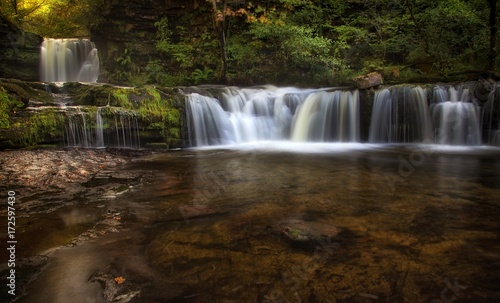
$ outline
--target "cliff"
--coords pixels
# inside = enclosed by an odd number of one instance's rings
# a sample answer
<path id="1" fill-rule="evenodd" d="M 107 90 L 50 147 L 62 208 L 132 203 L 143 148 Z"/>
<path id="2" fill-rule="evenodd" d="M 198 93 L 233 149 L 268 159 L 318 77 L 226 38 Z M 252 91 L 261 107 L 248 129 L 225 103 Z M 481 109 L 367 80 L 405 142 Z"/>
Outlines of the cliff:
<path id="1" fill-rule="evenodd" d="M 155 59 L 158 55 L 155 48 L 156 32 L 155 22 L 167 17 L 173 26 L 189 23 L 190 31 L 204 25 L 206 16 L 203 16 L 207 2 L 203 0 L 194 0 L 190 1 L 176 0 L 161 1 L 157 0 L 128 0 L 124 1 L 112 0 L 106 0 L 102 7 L 100 19 L 91 30 L 91 40 L 95 42 L 100 54 L 102 69 L 102 73 L 99 82 L 119 82 L 119 73 L 123 72 L 139 74 L 143 71 L 149 60 Z M 129 66 L 125 66 L 125 62 L 130 62 Z"/>
<path id="2" fill-rule="evenodd" d="M 14 78 L 29 81 L 39 81 L 39 68 L 40 46 L 43 38 L 37 35 L 23 31 L 0 15 L 0 78 Z"/>

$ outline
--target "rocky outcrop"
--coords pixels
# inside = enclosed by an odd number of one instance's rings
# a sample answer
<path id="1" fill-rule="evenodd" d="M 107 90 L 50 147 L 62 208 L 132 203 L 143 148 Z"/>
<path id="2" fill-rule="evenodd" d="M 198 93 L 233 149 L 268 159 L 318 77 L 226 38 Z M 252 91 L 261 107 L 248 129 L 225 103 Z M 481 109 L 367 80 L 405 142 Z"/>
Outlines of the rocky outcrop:
<path id="1" fill-rule="evenodd" d="M 134 66 L 128 68 L 136 71 L 145 68 L 149 60 L 156 58 L 158 55 L 155 50 L 156 32 L 155 22 L 159 21 L 166 16 L 174 29 L 178 25 L 189 25 L 189 30 L 194 30 L 198 27 L 210 25 L 205 20 L 200 6 L 208 6 L 207 1 L 201 0 L 188 1 L 178 0 L 161 1 L 157 0 L 128 0 L 124 1 L 112 0 L 107 0 L 102 8 L 100 21 L 91 30 L 91 39 L 98 48 L 102 64 L 100 82 L 107 82 L 115 79 L 108 79 L 109 71 L 115 72 L 123 67 L 123 60 L 118 59 L 129 57 Z"/>
<path id="2" fill-rule="evenodd" d="M 43 40 L 43 38 L 37 35 L 23 31 L 2 16 L 0 14 L 0 78 L 14 78 L 29 81 L 39 81 L 39 68 L 40 46 Z"/>
<path id="3" fill-rule="evenodd" d="M 4 149 L 43 145 L 66 145 L 88 147 L 105 147 L 109 146 L 126 147 L 143 147 L 149 144 L 166 149 L 186 146 L 185 138 L 187 138 L 184 122 L 184 98 L 176 89 L 145 86 L 135 88 L 96 84 L 66 83 L 61 87 L 35 82 L 27 82 L 10 79 L 0 79 L 0 146 L 0 150 Z M 99 146 L 95 145 L 99 137 L 102 141 Z M 119 134 L 123 138 L 119 140 L 113 141 Z M 100 122 L 96 119 L 99 111 Z"/>
<path id="4" fill-rule="evenodd" d="M 381 74 L 376 72 L 373 72 L 368 74 L 357 77 L 353 79 L 354 85 L 359 89 L 366 89 L 379 86 L 379 85 L 383 84 L 383 79 Z"/>

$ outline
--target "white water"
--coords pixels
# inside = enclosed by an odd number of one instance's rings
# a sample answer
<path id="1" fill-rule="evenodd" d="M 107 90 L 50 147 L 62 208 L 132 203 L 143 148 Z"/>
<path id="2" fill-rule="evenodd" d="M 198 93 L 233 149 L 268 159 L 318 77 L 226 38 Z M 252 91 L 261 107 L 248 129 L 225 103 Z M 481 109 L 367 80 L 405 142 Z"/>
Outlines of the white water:
<path id="1" fill-rule="evenodd" d="M 191 145 L 198 146 L 238 144 L 257 141 L 290 141 L 345 142 L 359 142 L 359 98 L 357 90 L 353 92 L 310 90 L 302 90 L 294 88 L 241 89 L 233 88 L 225 88 L 221 94 L 220 100 L 215 98 L 194 94 L 187 95 L 188 124 Z"/>
<path id="2" fill-rule="evenodd" d="M 435 141 L 440 144 L 459 145 L 477 145 L 481 144 L 480 112 L 479 107 L 471 103 L 459 101 L 449 101 L 437 103 L 431 106 L 433 121 L 436 128 L 436 134 Z"/>
<path id="3" fill-rule="evenodd" d="M 475 104 L 467 87 L 447 87 L 437 86 L 433 88 L 430 107 L 427 97 L 427 90 L 420 87 L 411 88 L 402 86 L 378 91 L 375 95 L 370 128 L 369 143 L 384 143 L 405 142 L 409 143 L 426 142 L 434 142 L 438 144 L 453 145 L 481 145 L 481 131 L 480 108 Z"/>
<path id="4" fill-rule="evenodd" d="M 40 71 L 41 81 L 46 82 L 96 82 L 99 75 L 99 61 L 98 52 L 93 42 L 86 39 L 45 39 L 41 46 L 41 58 Z"/>
<path id="5" fill-rule="evenodd" d="M 221 145 L 232 146 L 241 146 L 258 142 L 314 142 L 347 143 L 360 142 L 360 108 L 358 91 L 303 90 L 294 88 L 246 88 L 242 89 L 229 87 L 217 90 L 218 98 L 194 94 L 187 95 L 188 128 L 191 145 L 200 147 Z M 368 138 L 368 143 L 433 143 L 443 145 L 473 146 L 482 144 L 481 109 L 466 85 L 456 86 L 438 86 L 431 88 L 430 92 L 424 87 L 397 86 L 377 91 L 374 96 L 371 120 Z M 484 126 L 488 131 L 488 144 L 500 146 L 499 93 L 491 96 L 485 108 L 491 108 L 482 119 L 491 125 Z M 484 117 L 489 114 L 489 120 Z"/>
<path id="6" fill-rule="evenodd" d="M 486 139 L 490 145 L 500 146 L 500 87 L 496 87 L 489 95 L 486 104 L 484 105 L 483 118 L 483 127 L 486 133 Z"/>
<path id="7" fill-rule="evenodd" d="M 119 109 L 99 108 L 94 116 L 84 111 L 79 107 L 75 107 L 73 112 L 68 112 L 66 117 L 67 123 L 64 134 L 67 147 L 74 147 L 97 148 L 109 147 L 130 148 L 139 148 L 140 144 L 138 119 L 131 113 Z M 104 109 L 107 109 L 106 115 L 102 114 Z"/>
<path id="8" fill-rule="evenodd" d="M 426 91 L 420 87 L 411 88 L 409 87 L 393 87 L 395 88 L 377 91 L 375 95 L 370 128 L 369 142 L 375 143 L 414 142 L 429 142 L 432 138 L 432 128 L 428 104 Z"/>
<path id="9" fill-rule="evenodd" d="M 440 87 L 434 87 L 434 95 L 440 96 L 434 100 L 430 107 L 434 129 L 435 136 L 434 141 L 439 144 L 458 145 L 480 145 L 482 141 L 481 138 L 481 125 L 480 110 L 479 106 L 472 102 L 469 91 L 469 89 L 461 87 L 457 88 L 453 87 L 446 88 Z"/>

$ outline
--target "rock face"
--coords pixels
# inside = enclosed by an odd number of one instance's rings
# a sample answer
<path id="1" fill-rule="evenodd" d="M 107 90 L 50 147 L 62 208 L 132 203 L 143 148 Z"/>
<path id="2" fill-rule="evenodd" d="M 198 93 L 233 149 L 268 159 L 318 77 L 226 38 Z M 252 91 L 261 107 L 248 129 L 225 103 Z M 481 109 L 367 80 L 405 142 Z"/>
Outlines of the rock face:
<path id="1" fill-rule="evenodd" d="M 102 8 L 100 21 L 91 31 L 91 40 L 96 44 L 102 64 L 100 82 L 108 82 L 107 72 L 116 70 L 124 67 L 121 59 L 129 56 L 134 65 L 134 69 L 140 69 L 145 67 L 148 61 L 158 56 L 155 50 L 156 32 L 155 22 L 160 21 L 163 17 L 167 17 L 172 28 L 178 25 L 189 25 L 190 30 L 201 24 L 211 25 L 203 21 L 201 6 L 207 6 L 209 2 L 202 0 L 187 1 L 179 0 L 169 0 L 165 1 L 155 0 L 128 0 L 124 1 L 112 0 L 107 0 Z"/>
<path id="2" fill-rule="evenodd" d="M 176 89 L 147 86 L 132 88 L 126 88 L 108 85 L 89 85 L 78 83 L 66 83 L 61 87 L 34 82 L 28 82 L 12 79 L 0 79 L 0 101 L 6 105 L 0 108 L 0 150 L 40 145 L 65 145 L 87 147 L 140 147 L 150 144 L 160 144 L 164 149 L 186 146 L 187 130 L 184 120 L 184 97 Z M 79 134 L 85 134 L 82 138 Z M 121 143 L 117 141 L 120 137 Z"/>
<path id="3" fill-rule="evenodd" d="M 27 81 L 39 81 L 39 68 L 40 46 L 43 40 L 43 38 L 37 35 L 23 31 L 0 15 L 0 78 L 14 78 Z"/>

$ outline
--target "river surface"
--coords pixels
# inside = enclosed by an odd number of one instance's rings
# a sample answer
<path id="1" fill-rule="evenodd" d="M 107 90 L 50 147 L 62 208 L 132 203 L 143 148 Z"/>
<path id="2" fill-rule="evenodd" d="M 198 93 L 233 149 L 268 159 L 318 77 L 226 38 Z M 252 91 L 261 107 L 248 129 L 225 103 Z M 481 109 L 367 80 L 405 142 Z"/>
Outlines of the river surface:
<path id="1" fill-rule="evenodd" d="M 140 157 L 121 168 L 122 172 L 144 171 L 153 176 L 131 190 L 107 198 L 105 193 L 80 203 L 74 201 L 55 212 L 35 215 L 24 221 L 25 238 L 19 233 L 22 257 L 44 253 L 49 260 L 35 280 L 25 288 L 26 294 L 18 302 L 108 302 L 164 302 L 500 302 L 500 149 L 492 147 L 451 147 L 430 145 L 310 144 L 282 144 L 261 142 L 246 145 L 180 150 Z M 283 233 L 283 228 L 291 222 L 338 229 L 341 233 L 304 245 L 293 241 Z M 117 222 L 115 228 L 88 238 L 77 245 L 65 246 L 69 238 L 102 224 L 103 220 Z M 111 286 L 96 282 L 95 276 L 126 279 Z"/>

